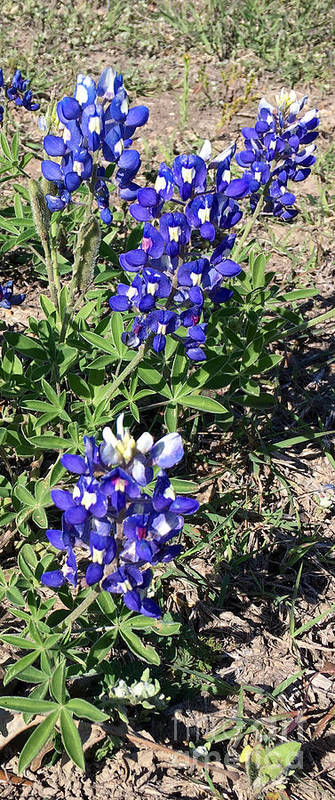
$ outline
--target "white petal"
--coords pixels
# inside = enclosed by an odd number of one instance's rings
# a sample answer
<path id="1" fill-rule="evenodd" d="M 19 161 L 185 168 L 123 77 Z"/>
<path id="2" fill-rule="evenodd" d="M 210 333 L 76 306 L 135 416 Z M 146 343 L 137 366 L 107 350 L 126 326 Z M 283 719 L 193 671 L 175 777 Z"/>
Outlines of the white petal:
<path id="1" fill-rule="evenodd" d="M 199 155 L 204 161 L 208 161 L 210 159 L 212 151 L 211 142 L 207 139 L 205 139 L 201 148 Z"/>
<path id="2" fill-rule="evenodd" d="M 145 454 L 149 452 L 153 446 L 154 440 L 151 434 L 147 432 L 144 432 L 139 438 L 136 443 L 136 446 L 137 450 L 143 454 Z"/>
<path id="3" fill-rule="evenodd" d="M 124 436 L 124 426 L 123 428 L 124 412 L 117 417 L 116 424 L 117 437 L 122 440 Z"/>

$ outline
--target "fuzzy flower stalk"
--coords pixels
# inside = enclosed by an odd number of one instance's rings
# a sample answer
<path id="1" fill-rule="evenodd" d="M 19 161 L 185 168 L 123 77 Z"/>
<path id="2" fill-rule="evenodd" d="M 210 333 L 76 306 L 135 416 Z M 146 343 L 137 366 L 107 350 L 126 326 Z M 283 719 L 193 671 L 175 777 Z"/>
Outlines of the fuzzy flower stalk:
<path id="1" fill-rule="evenodd" d="M 100 585 L 106 591 L 119 594 L 129 609 L 148 616 L 157 618 L 161 616 L 161 610 L 150 594 L 154 565 L 171 561 L 182 549 L 180 544 L 169 544 L 180 533 L 184 523 L 184 515 L 196 512 L 200 504 L 194 498 L 176 496 L 166 471 L 182 460 L 184 451 L 182 439 L 178 433 L 168 434 L 155 443 L 150 433 L 144 432 L 136 442 L 128 429 L 123 426 L 123 414 L 116 419 L 116 434 L 107 426 L 103 431 L 103 442 L 97 446 L 94 437 L 84 437 L 85 455 L 62 455 L 61 462 L 68 471 L 79 476 L 73 492 L 56 488 L 51 493 L 54 504 L 63 512 L 61 529 L 46 531 L 49 542 L 57 549 L 65 552 L 65 563 L 61 568 L 45 572 L 41 578 L 43 584 L 56 589 L 68 582 L 76 587 L 78 579 L 78 560 L 81 556 L 86 559 L 85 580 L 88 586 Z M 144 490 L 151 483 L 150 494 Z"/>

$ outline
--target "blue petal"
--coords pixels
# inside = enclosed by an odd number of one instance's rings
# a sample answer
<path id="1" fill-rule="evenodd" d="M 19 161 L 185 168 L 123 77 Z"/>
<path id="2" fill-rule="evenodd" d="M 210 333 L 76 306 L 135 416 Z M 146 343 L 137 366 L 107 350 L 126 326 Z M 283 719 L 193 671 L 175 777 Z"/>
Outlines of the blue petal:
<path id="1" fill-rule="evenodd" d="M 123 596 L 123 599 L 126 606 L 131 610 L 135 611 L 140 612 L 141 605 L 140 594 L 135 590 L 126 592 Z"/>
<path id="2" fill-rule="evenodd" d="M 52 571 L 47 571 L 41 575 L 41 583 L 51 588 L 58 588 L 62 586 L 66 581 L 66 580 L 61 570 L 56 570 Z"/>
<path id="3" fill-rule="evenodd" d="M 162 613 L 159 607 L 155 602 L 155 601 L 149 598 L 145 598 L 141 604 L 140 613 L 150 617 L 158 618 L 162 616 Z"/>
<path id="4" fill-rule="evenodd" d="M 164 469 L 171 467 L 181 461 L 184 455 L 182 437 L 177 433 L 170 433 L 165 436 L 154 445 L 150 453 L 152 463 L 159 466 Z"/>
<path id="5" fill-rule="evenodd" d="M 65 207 L 65 202 L 58 196 L 53 196 L 47 193 L 46 198 L 47 206 L 52 213 L 54 212 L 63 210 Z"/>
<path id="6" fill-rule="evenodd" d="M 146 106 L 142 105 L 140 106 L 136 106 L 130 109 L 126 118 L 125 123 L 128 126 L 133 126 L 137 127 L 142 126 L 147 122 L 149 115 L 149 110 Z"/>
<path id="7" fill-rule="evenodd" d="M 73 505 L 73 507 L 68 509 L 65 513 L 65 518 L 68 523 L 75 524 L 79 524 L 84 523 L 88 516 L 88 512 L 84 506 L 80 505 Z"/>
<path id="8" fill-rule="evenodd" d="M 87 567 L 86 574 L 86 581 L 88 585 L 92 585 L 96 583 L 102 579 L 103 575 L 103 566 L 97 563 L 92 563 Z"/>
<path id="9" fill-rule="evenodd" d="M 198 510 L 199 506 L 199 502 L 193 498 L 177 496 L 170 506 L 168 511 L 172 512 L 184 514 L 193 514 Z"/>
<path id="10" fill-rule="evenodd" d="M 64 511 L 70 508 L 75 505 L 72 495 L 69 491 L 55 489 L 51 491 L 51 497 L 55 505 L 60 509 Z"/>
<path id="11" fill-rule="evenodd" d="M 65 96 L 61 102 L 62 112 L 65 118 L 68 120 L 78 119 L 81 113 L 81 107 L 77 100 L 73 97 Z"/>
<path id="12" fill-rule="evenodd" d="M 46 531 L 46 535 L 49 541 L 55 548 L 59 550 L 63 550 L 66 549 L 66 545 L 64 544 L 63 533 L 62 531 L 54 529 L 50 529 Z"/>
<path id="13" fill-rule="evenodd" d="M 43 145 L 46 152 L 49 156 L 63 156 L 66 151 L 66 146 L 64 141 L 62 137 L 57 136 L 49 134 L 44 138 Z"/>
<path id="14" fill-rule="evenodd" d="M 62 456 L 60 460 L 62 464 L 67 470 L 76 474 L 85 474 L 87 471 L 87 466 L 85 460 L 82 456 L 69 454 L 66 454 Z"/>
<path id="15" fill-rule="evenodd" d="M 62 171 L 60 165 L 52 161 L 46 160 L 41 163 L 41 168 L 43 176 L 48 180 L 53 182 L 57 181 L 62 180 L 63 176 Z"/>
<path id="16" fill-rule="evenodd" d="M 139 154 L 137 150 L 124 150 L 118 160 L 118 165 L 124 169 L 131 170 L 131 171 L 136 170 L 139 168 L 141 162 Z"/>
<path id="17" fill-rule="evenodd" d="M 129 206 L 129 211 L 131 215 L 135 220 L 140 221 L 148 221 L 152 218 L 152 214 L 150 209 L 142 206 L 136 203 Z"/>

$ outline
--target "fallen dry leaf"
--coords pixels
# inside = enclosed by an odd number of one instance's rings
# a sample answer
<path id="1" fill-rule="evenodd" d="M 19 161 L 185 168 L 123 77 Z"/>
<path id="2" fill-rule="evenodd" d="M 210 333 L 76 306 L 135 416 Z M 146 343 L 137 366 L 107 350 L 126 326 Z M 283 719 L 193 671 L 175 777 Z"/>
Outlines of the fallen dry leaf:
<path id="1" fill-rule="evenodd" d="M 0 768 L 0 781 L 1 783 L 21 785 L 33 785 L 35 782 L 28 779 L 20 776 L 18 776 L 11 772 L 9 772 L 5 769 Z"/>
<path id="2" fill-rule="evenodd" d="M 313 734 L 313 738 L 319 738 L 324 732 L 326 728 L 331 721 L 335 714 L 335 704 L 322 718 L 318 723 L 315 728 Z"/>

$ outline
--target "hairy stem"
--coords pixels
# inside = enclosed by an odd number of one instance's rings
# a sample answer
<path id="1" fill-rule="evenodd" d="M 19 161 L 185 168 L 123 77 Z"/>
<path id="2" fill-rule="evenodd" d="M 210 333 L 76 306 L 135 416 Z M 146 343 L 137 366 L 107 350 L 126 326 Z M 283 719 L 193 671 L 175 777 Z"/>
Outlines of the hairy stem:
<path id="1" fill-rule="evenodd" d="M 106 387 L 108 393 L 107 397 L 113 397 L 116 391 L 124 380 L 128 377 L 141 361 L 144 357 L 147 350 L 151 345 L 152 337 L 150 336 L 147 341 L 140 346 L 135 356 L 115 379 L 111 387 Z M 104 398 L 102 396 L 102 401 Z"/>
<path id="2" fill-rule="evenodd" d="M 89 607 L 97 598 L 101 591 L 100 587 L 96 588 L 91 588 L 88 594 L 84 600 L 71 612 L 64 622 L 67 628 L 80 617 Z"/>
<path id="3" fill-rule="evenodd" d="M 262 210 L 264 203 L 264 198 L 267 188 L 267 186 L 263 193 L 260 196 L 253 214 L 249 219 L 245 227 L 241 237 L 238 242 L 237 246 L 233 254 L 235 260 L 238 260 L 242 251 L 244 245 L 254 224 Z"/>

